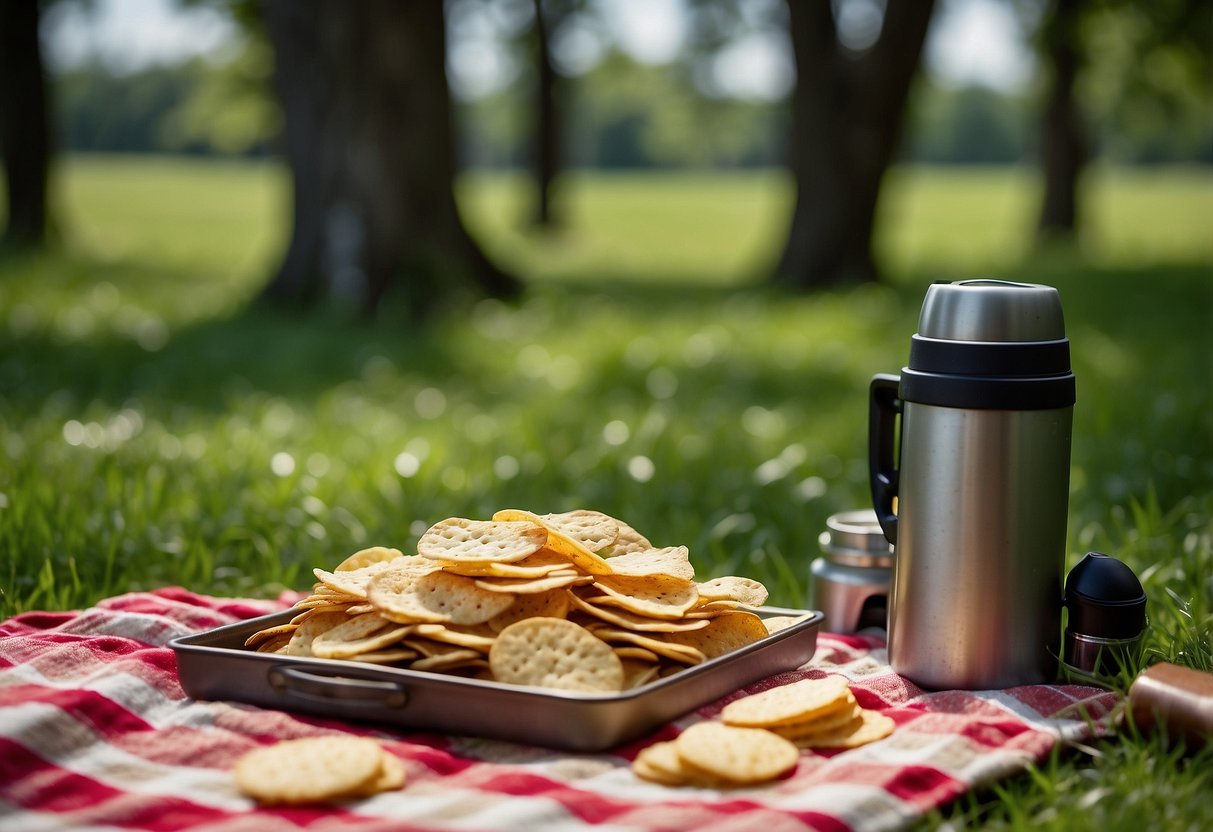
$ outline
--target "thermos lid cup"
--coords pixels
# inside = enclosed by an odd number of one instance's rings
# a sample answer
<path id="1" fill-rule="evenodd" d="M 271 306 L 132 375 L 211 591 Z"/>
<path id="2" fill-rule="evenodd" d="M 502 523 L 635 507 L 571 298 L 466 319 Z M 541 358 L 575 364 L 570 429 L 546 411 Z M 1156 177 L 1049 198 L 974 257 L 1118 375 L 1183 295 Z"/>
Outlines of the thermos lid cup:
<path id="1" fill-rule="evenodd" d="M 918 335 L 936 340 L 999 342 L 1053 341 L 1066 337 L 1060 299 L 1056 289 L 1044 285 L 984 279 L 934 284 L 928 288 L 920 314 Z"/>
<path id="2" fill-rule="evenodd" d="M 1065 583 L 1065 606 L 1069 615 L 1068 630 L 1088 636 L 1106 639 L 1129 639 L 1138 637 L 1146 627 L 1146 596 L 1141 584 L 1131 568 L 1119 560 L 1099 552 L 1090 552 L 1070 571 Z"/>
<path id="3" fill-rule="evenodd" d="M 918 332 L 912 336 L 909 365 L 901 372 L 899 398 L 904 401 L 944 407 L 981 410 L 1050 410 L 1074 405 L 1075 387 L 1059 294 L 1055 288 L 1043 285 L 996 280 L 968 280 L 929 286 L 920 314 Z"/>
<path id="4" fill-rule="evenodd" d="M 1090 552 L 1072 569 L 1066 579 L 1064 604 L 1068 614 L 1063 649 L 1063 661 L 1067 668 L 1096 676 L 1114 676 L 1125 666 L 1135 661 L 1147 623 L 1146 612 L 1147 598 L 1138 578 L 1126 564 L 1103 553 Z"/>

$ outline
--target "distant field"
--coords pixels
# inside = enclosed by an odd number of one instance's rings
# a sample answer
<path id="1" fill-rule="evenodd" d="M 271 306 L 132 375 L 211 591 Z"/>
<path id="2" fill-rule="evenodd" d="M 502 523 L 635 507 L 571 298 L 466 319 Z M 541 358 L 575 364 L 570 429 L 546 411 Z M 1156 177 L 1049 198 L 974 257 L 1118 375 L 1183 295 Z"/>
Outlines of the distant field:
<path id="1" fill-rule="evenodd" d="M 579 278 L 601 275 L 651 281 L 654 275 L 682 281 L 733 284 L 759 279 L 777 256 L 786 234 L 793 191 L 789 180 L 780 172 L 576 174 L 564 184 L 571 230 L 540 246 L 524 225 L 529 196 L 524 179 L 502 174 L 466 175 L 460 191 L 467 217 L 501 258 L 529 276 Z M 1033 171 L 1023 169 L 914 167 L 897 169 L 890 175 L 878 224 L 877 253 L 889 274 L 898 280 L 931 272 L 943 280 L 979 274 L 1011 274 L 1030 255 L 1040 190 Z M 1090 221 L 1081 238 L 1082 256 L 1089 264 L 1131 266 L 1197 261 L 1213 263 L 1213 168 L 1158 171 L 1095 170 L 1084 187 Z"/>
<path id="2" fill-rule="evenodd" d="M 600 277 L 732 285 L 760 279 L 778 253 L 786 232 L 792 189 L 780 172 L 725 172 L 721 173 L 572 173 L 562 185 L 568 227 L 550 237 L 535 234 L 525 223 L 530 196 L 525 178 L 510 173 L 470 173 L 461 179 L 459 193 L 466 218 L 492 252 L 523 275 L 537 279 L 596 279 Z M 61 198 L 66 211 L 65 233 L 90 256 L 103 259 L 146 258 L 234 282 L 235 298 L 263 277 L 283 244 L 290 192 L 282 170 L 274 164 L 161 159 L 94 157 L 70 159 L 62 167 Z M 1030 253 L 1039 188 L 1033 171 L 1009 168 L 908 167 L 891 173 L 878 226 L 877 247 L 887 271 L 896 279 L 931 273 L 947 279 L 980 273 L 1011 274 Z M 1089 265 L 1135 266 L 1213 261 L 1213 168 L 1150 170 L 1094 170 L 1084 188 L 1089 219 L 1081 240 L 1082 257 Z"/>

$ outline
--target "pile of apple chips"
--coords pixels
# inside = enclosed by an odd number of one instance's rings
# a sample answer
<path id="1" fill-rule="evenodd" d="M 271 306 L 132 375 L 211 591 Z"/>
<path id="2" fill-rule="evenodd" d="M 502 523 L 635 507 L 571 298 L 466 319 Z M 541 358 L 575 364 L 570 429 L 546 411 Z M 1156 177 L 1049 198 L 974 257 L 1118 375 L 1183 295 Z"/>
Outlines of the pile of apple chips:
<path id="1" fill-rule="evenodd" d="M 260 631 L 245 643 L 259 651 L 394 665 L 418 670 L 439 671 L 515 684 L 595 692 L 620 692 L 753 643 L 795 619 L 763 619 L 745 608 L 764 604 L 768 593 L 760 582 L 740 577 L 723 577 L 697 584 L 686 546 L 657 548 L 628 524 L 598 512 L 584 510 L 542 515 L 512 509 L 497 512 L 490 521 L 450 518 L 433 525 L 419 540 L 415 556 L 379 546 L 353 554 L 331 572 L 316 568 L 317 585 L 290 623 Z"/>

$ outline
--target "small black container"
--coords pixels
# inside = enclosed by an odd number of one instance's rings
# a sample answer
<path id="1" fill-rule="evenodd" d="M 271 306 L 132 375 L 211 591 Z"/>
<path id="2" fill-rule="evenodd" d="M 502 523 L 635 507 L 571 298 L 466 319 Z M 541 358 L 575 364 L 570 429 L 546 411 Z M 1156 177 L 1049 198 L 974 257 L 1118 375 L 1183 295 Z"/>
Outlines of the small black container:
<path id="1" fill-rule="evenodd" d="M 1065 606 L 1068 616 L 1063 648 L 1063 662 L 1071 673 L 1107 678 L 1117 676 L 1125 667 L 1136 668 L 1143 635 L 1147 625 L 1146 608 L 1147 598 L 1139 580 L 1130 567 L 1115 558 L 1099 552 L 1090 552 L 1070 571 L 1065 584 Z"/>

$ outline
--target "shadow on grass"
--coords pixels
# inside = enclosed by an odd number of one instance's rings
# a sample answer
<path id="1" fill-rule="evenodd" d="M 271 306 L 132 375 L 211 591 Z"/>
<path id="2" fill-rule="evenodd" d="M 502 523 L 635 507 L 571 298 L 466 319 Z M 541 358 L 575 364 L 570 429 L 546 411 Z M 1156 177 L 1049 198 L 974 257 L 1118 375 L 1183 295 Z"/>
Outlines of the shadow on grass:
<path id="1" fill-rule="evenodd" d="M 424 326 L 387 320 L 361 321 L 331 310 L 299 315 L 254 305 L 178 327 L 158 349 L 149 352 L 134 339 L 109 330 L 73 341 L 49 326 L 20 333 L 0 319 L 0 383 L 11 406 L 28 413 L 47 398 L 66 391 L 77 403 L 98 401 L 117 408 L 132 399 L 154 400 L 209 411 L 227 408 L 234 399 L 256 392 L 308 402 L 339 384 L 364 378 L 369 362 L 380 356 L 415 384 L 440 386 L 450 381 L 500 390 L 501 356 L 477 356 L 476 350 L 514 351 L 551 338 L 592 341 L 600 355 L 580 385 L 584 395 L 605 395 L 622 384 L 635 396 L 645 396 L 645 369 L 627 365 L 619 339 L 647 331 L 659 337 L 672 326 L 728 321 L 734 309 L 747 305 L 751 321 L 795 303 L 809 308 L 815 301 L 764 286 L 742 287 L 620 283 L 606 276 L 594 281 L 536 286 L 516 307 L 488 304 L 447 312 Z M 1061 290 L 1077 367 L 1096 369 L 1119 356 L 1134 366 L 1105 371 L 1118 385 L 1157 375 L 1171 384 L 1213 382 L 1213 281 L 1205 264 L 1144 269 L 1077 269 L 1051 262 L 1021 270 L 1021 279 L 1051 283 Z M 809 387 L 819 402 L 828 403 L 865 388 L 867 380 L 831 372 L 827 362 L 815 364 L 811 376 L 797 375 L 753 354 L 748 359 L 724 359 L 703 368 L 678 368 L 683 389 L 706 391 L 742 382 L 730 397 L 761 403 L 797 399 Z M 904 359 L 926 278 L 903 280 L 884 289 L 894 313 L 891 332 L 871 336 L 887 347 L 888 360 L 878 369 L 896 370 Z M 165 277 L 154 280 L 148 268 L 107 266 L 91 274 L 115 285 L 120 293 L 173 292 Z M 504 343 L 476 336 L 485 309 L 535 317 L 534 333 L 516 332 Z M 862 294 L 846 289 L 819 294 L 845 313 L 863 317 Z M 804 332 L 806 350 L 816 345 L 814 332 Z M 596 329 L 577 333 L 586 320 L 596 321 Z M 177 294 L 188 293 L 193 286 L 178 286 Z M 744 371 L 728 372 L 744 360 Z"/>
<path id="2" fill-rule="evenodd" d="M 78 404 L 97 402 L 116 408 L 133 399 L 158 401 L 206 411 L 226 409 L 235 397 L 256 393 L 308 402 L 339 384 L 364 378 L 369 363 L 380 357 L 416 384 L 441 385 L 453 379 L 495 387 L 486 376 L 501 369 L 500 356 L 475 357 L 467 341 L 493 350 L 492 338 L 482 338 L 475 319 L 483 309 L 537 318 L 535 331 L 514 333 L 499 349 L 514 351 L 553 338 L 582 338 L 595 343 L 610 380 L 596 378 L 593 365 L 582 386 L 586 395 L 598 395 L 623 378 L 638 396 L 644 393 L 646 368 L 627 368 L 619 335 L 631 339 L 639 329 L 661 339 L 672 323 L 728 321 L 730 307 L 775 308 L 793 297 L 771 288 L 621 283 L 605 278 L 598 281 L 535 286 L 518 304 L 488 302 L 461 310 L 447 310 L 426 325 L 390 320 L 386 314 L 371 322 L 330 308 L 300 314 L 252 303 L 231 314 L 179 325 L 148 350 L 135 335 L 102 326 L 86 336 L 73 338 L 50 324 L 21 330 L 0 319 L 0 385 L 8 392 L 9 405 L 28 411 L 52 396 L 67 395 Z M 760 401 L 787 398 L 807 381 L 749 362 L 746 391 Z M 95 273 L 98 283 L 116 284 L 121 294 L 170 291 L 145 268 L 104 265 Z M 685 385 L 693 390 L 716 387 L 722 380 L 719 368 L 679 369 Z M 66 286 L 58 302 L 65 306 L 87 294 L 86 288 Z M 587 315 L 606 325 L 578 334 Z M 619 332 L 611 332 L 610 321 L 620 322 Z"/>

